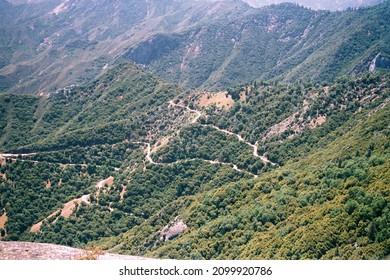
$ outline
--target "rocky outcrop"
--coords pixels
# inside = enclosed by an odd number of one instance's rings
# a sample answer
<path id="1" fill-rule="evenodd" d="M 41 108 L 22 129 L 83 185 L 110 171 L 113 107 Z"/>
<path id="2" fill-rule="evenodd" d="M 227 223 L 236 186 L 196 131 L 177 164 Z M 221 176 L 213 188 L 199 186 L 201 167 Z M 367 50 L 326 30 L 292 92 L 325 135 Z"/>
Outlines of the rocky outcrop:
<path id="1" fill-rule="evenodd" d="M 176 217 L 174 221 L 169 224 L 162 229 L 161 234 L 160 241 L 167 241 L 173 239 L 177 237 L 188 229 L 188 226 L 184 223 L 185 222 L 177 217 Z"/>
<path id="2" fill-rule="evenodd" d="M 20 242 L 0 242 L 0 260 L 95 260 L 141 260 L 147 258 L 132 256 L 109 254 L 103 251 L 95 250 L 96 249 L 87 250 L 77 249 L 69 247 L 51 244 Z"/>

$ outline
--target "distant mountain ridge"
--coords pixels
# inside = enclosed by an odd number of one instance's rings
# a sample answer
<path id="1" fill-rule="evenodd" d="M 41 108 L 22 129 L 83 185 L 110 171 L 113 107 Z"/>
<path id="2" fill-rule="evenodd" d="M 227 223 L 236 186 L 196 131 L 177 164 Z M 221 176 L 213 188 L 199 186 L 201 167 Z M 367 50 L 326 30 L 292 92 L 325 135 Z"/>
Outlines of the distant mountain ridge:
<path id="1" fill-rule="evenodd" d="M 279 4 L 285 2 L 290 2 L 299 4 L 313 9 L 322 10 L 343 10 L 349 8 L 354 8 L 366 6 L 375 5 L 386 0 L 339 0 L 335 1 L 329 0 L 313 0 L 315 1 L 307 0 L 242 0 L 255 7 L 261 7 L 267 5 L 275 4 Z"/>
<path id="2" fill-rule="evenodd" d="M 261 7 L 273 4 L 278 4 L 286 2 L 295 3 L 314 9 L 331 10 L 343 10 L 349 8 L 355 8 L 359 7 L 375 5 L 382 2 L 387 0 L 339 0 L 335 1 L 325 0 L 317 0 L 313 1 L 307 0 L 240 0 L 245 2 L 254 7 Z M 17 5 L 26 4 L 31 4 L 45 2 L 49 2 L 60 1 L 58 0 L 6 0 L 9 2 Z M 208 1 L 214 1 L 210 0 Z"/>
<path id="3" fill-rule="evenodd" d="M 179 83 L 187 87 L 211 87 L 222 88 L 239 83 L 259 79 L 272 79 L 276 78 L 292 82 L 297 79 L 331 80 L 340 75 L 369 70 L 369 64 L 380 51 L 385 57 L 389 52 L 388 45 L 389 37 L 386 33 L 390 30 L 384 15 L 390 10 L 388 4 L 363 11 L 353 11 L 341 13 L 318 12 L 307 10 L 292 4 L 284 4 L 255 10 L 247 16 L 221 22 L 216 22 L 207 27 L 201 27 L 184 33 L 156 36 L 131 48 L 124 57 L 144 65 L 166 79 Z M 147 56 L 149 50 L 158 57 Z M 173 48 L 163 49 L 170 44 Z M 152 50 L 159 50 L 161 54 Z"/>
<path id="4" fill-rule="evenodd" d="M 0 72 L 1 90 L 12 88 L 17 92 L 37 92 L 43 90 L 47 91 L 58 87 L 87 81 L 99 74 L 107 63 L 112 63 L 128 46 L 147 39 L 154 34 L 165 33 L 169 34 L 177 30 L 183 30 L 195 25 L 201 25 L 224 16 L 243 12 L 244 8 L 250 7 L 241 2 L 231 1 L 240 4 L 241 8 L 231 5 L 231 2 L 216 3 L 208 1 L 175 1 L 169 0 L 159 1 L 131 0 L 127 1 L 123 0 L 105 1 L 101 0 L 89 1 L 69 1 L 42 2 L 42 4 L 32 5 L 5 6 L 0 13 L 4 16 L 4 24 L 0 30 L 0 37 L 4 38 L 0 47 Z"/>
<path id="5" fill-rule="evenodd" d="M 288 81 L 299 79 L 330 80 L 339 75 L 367 71 L 374 58 L 381 52 L 380 61 L 386 61 L 389 54 L 389 2 L 368 9 L 334 13 L 309 10 L 293 4 L 284 4 L 255 9 L 238 0 L 217 1 L 129 0 L 106 1 L 102 0 L 84 1 L 67 0 L 15 6 L 6 4 L 0 13 L 4 22 L 0 30 L 0 90 L 24 93 L 48 92 L 72 84 L 84 83 L 100 74 L 113 64 L 126 60 L 131 60 L 169 80 L 188 87 L 220 88 L 257 79 L 282 79 Z"/>

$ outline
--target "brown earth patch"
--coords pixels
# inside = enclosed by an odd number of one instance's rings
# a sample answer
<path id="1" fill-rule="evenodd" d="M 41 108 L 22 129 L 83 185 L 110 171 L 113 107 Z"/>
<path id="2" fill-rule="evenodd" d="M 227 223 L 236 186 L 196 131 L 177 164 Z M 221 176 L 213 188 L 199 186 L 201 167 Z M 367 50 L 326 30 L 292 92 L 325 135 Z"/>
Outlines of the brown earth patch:
<path id="1" fill-rule="evenodd" d="M 127 187 L 127 186 L 122 185 L 122 190 L 120 194 L 120 202 L 123 202 L 125 193 L 126 193 Z"/>
<path id="2" fill-rule="evenodd" d="M 6 158 L 2 157 L 0 157 L 0 165 L 2 166 L 6 166 Z"/>
<path id="3" fill-rule="evenodd" d="M 202 94 L 198 102 L 198 105 L 202 107 L 207 107 L 214 104 L 216 106 L 221 109 L 228 110 L 234 105 L 234 101 L 227 91 L 223 91 L 225 92 L 220 92 L 214 93 L 210 92 L 206 92 Z"/>
<path id="4" fill-rule="evenodd" d="M 153 148 L 151 152 L 154 154 L 155 153 L 159 150 L 166 146 L 169 142 L 170 141 L 170 137 L 166 137 L 161 140 L 159 140 Z"/>
<path id="5" fill-rule="evenodd" d="M 39 232 L 43 223 L 44 222 L 48 220 L 52 217 L 57 215 L 60 211 L 61 210 L 58 210 L 56 211 L 47 217 L 43 220 L 39 222 L 31 227 L 30 232 L 35 233 L 35 232 Z"/>
<path id="6" fill-rule="evenodd" d="M 240 98 L 241 103 L 242 102 L 246 102 L 247 100 L 247 96 L 245 91 L 243 91 L 242 93 L 241 91 Z"/>
<path id="7" fill-rule="evenodd" d="M 70 217 L 73 212 L 81 202 L 81 199 L 75 199 L 65 204 L 61 212 L 60 216 L 61 216 L 67 219 Z"/>
<path id="8" fill-rule="evenodd" d="M 0 228 L 5 229 L 5 225 L 8 219 L 7 214 L 5 211 L 4 213 L 1 217 L 0 215 Z"/>
<path id="9" fill-rule="evenodd" d="M 42 220 L 41 222 L 40 222 L 36 224 L 31 227 L 30 232 L 33 233 L 39 232 L 42 226 L 43 222 Z"/>
<path id="10" fill-rule="evenodd" d="M 49 178 L 46 182 L 45 180 L 45 187 L 48 189 L 52 188 L 51 187 L 51 182 Z"/>
<path id="11" fill-rule="evenodd" d="M 110 190 L 113 185 L 114 181 L 114 177 L 110 176 L 110 177 L 97 183 L 96 186 L 97 190 L 96 194 L 96 198 L 98 199 L 101 191 L 103 190 L 103 193 L 105 193 Z"/>
<path id="12" fill-rule="evenodd" d="M 60 217 L 61 216 L 67 219 L 73 214 L 74 210 L 84 202 L 89 205 L 90 203 L 89 201 L 90 195 L 85 195 L 80 198 L 72 200 L 65 204 L 61 211 Z M 56 222 L 55 220 L 53 223 Z"/>
<path id="13" fill-rule="evenodd" d="M 90 205 L 90 195 L 85 195 L 80 198 L 72 200 L 64 204 L 63 208 L 54 212 L 43 220 L 39 222 L 31 227 L 30 232 L 39 232 L 43 223 L 47 221 L 51 218 L 59 214 L 57 213 L 61 213 L 60 214 L 59 216 L 65 217 L 63 218 L 67 219 L 73 214 L 74 210 L 78 207 L 84 202 L 89 205 Z M 52 224 L 56 223 L 59 217 L 58 216 L 52 223 Z"/>
<path id="14" fill-rule="evenodd" d="M 327 117 L 325 116 L 318 116 L 317 119 L 311 121 L 310 124 L 310 128 L 313 129 L 325 123 L 327 119 Z"/>
<path id="15" fill-rule="evenodd" d="M 248 87 L 244 87 L 242 91 L 240 93 L 240 101 L 242 102 L 246 102 L 248 98 L 248 96 L 254 95 L 253 94 L 253 90 L 254 90 L 252 86 L 246 86 Z"/>

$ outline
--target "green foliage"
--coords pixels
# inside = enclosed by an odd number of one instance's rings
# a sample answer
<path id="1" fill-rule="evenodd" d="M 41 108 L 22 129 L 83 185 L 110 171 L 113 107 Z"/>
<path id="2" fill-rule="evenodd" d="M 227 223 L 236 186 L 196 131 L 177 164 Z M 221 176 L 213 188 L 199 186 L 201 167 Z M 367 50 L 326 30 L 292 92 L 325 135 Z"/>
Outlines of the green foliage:
<path id="1" fill-rule="evenodd" d="M 265 174 L 255 181 L 243 181 L 227 184 L 184 200 L 178 200 L 171 217 L 161 221 L 160 213 L 172 211 L 168 206 L 140 226 L 121 236 L 116 242 L 122 245 L 121 253 L 139 254 L 157 257 L 187 259 L 379 259 L 386 258 L 390 251 L 389 243 L 390 235 L 389 226 L 390 221 L 389 188 L 389 149 L 381 147 L 373 148 L 371 155 L 385 157 L 381 165 L 373 166 L 365 154 L 340 161 L 332 151 L 344 147 L 346 143 L 350 143 L 355 134 L 345 134 L 333 142 L 330 146 L 322 148 L 302 160 Z M 191 230 L 174 240 L 162 243 L 155 233 L 169 222 L 177 213 L 183 218 Z M 389 108 L 388 104 L 385 109 L 358 125 L 356 129 L 368 128 L 369 123 L 378 123 Z M 384 132 L 372 130 L 370 134 L 361 134 L 361 142 Z M 317 161 L 320 155 L 326 153 L 330 154 L 326 160 Z M 354 145 L 351 152 L 360 147 Z M 150 245 L 145 247 L 145 242 Z"/>
<path id="2" fill-rule="evenodd" d="M 0 183 L 0 197 L 9 217 L 6 225 L 7 231 L 7 239 L 12 240 L 19 240 L 24 233 L 30 230 L 31 226 L 47 217 L 56 209 L 60 209 L 62 204 L 85 194 L 92 185 L 93 181 L 84 168 L 78 166 L 62 168 L 58 165 L 49 165 L 42 163 L 16 161 L 14 162 L 8 162 L 1 172 L 7 176 L 7 181 Z M 45 185 L 49 179 L 51 183 L 50 189 Z"/>
<path id="3" fill-rule="evenodd" d="M 177 82 L 186 87 L 205 88 L 222 88 L 255 80 L 276 79 L 293 82 L 300 79 L 308 81 L 333 81 L 342 75 L 366 72 L 371 62 L 379 52 L 385 57 L 389 55 L 389 24 L 387 15 L 389 11 L 389 2 L 374 7 L 335 13 L 309 10 L 293 4 L 281 4 L 254 10 L 244 15 L 237 14 L 222 21 L 216 21 L 205 28 L 197 29 L 172 35 L 178 42 L 176 48 L 167 52 L 147 65 L 165 79 Z M 138 45 L 134 51 L 146 53 L 149 49 L 157 48 L 162 49 L 163 45 L 156 41 L 156 45 Z"/>
<path id="4" fill-rule="evenodd" d="M 180 105 L 172 106 L 169 101 L 181 95 L 181 90 L 141 71 L 133 65 L 123 64 L 85 86 L 65 88 L 52 95 L 38 97 L 7 94 L 1 96 L 0 136 L 2 153 L 14 152 L 20 155 L 1 155 L 0 177 L 0 213 L 6 212 L 8 217 L 2 239 L 49 242 L 79 247 L 92 244 L 124 253 L 174 259 L 384 259 L 390 254 L 389 130 L 388 123 L 389 109 L 389 74 L 365 75 L 355 79 L 347 78 L 328 85 L 298 82 L 288 85 L 276 82 L 254 82 L 250 85 L 233 87 L 230 91 L 235 100 L 234 106 L 225 112 L 213 106 L 203 110 L 203 124 L 191 123 L 193 113 Z M 243 136 L 247 142 L 259 144 L 259 152 L 280 164 L 281 168 L 265 166 L 253 154 L 253 147 L 233 135 L 219 131 L 215 126 Z M 162 237 L 163 229 L 179 220 L 186 224 L 188 229 L 169 241 Z M 66 204 L 89 194 L 89 202 L 79 202 L 68 218 L 58 212 Z M 268 134 L 272 127 L 288 119 L 292 120 L 283 133 Z M 149 150 L 166 136 L 171 139 L 151 155 Z M 195 107 L 197 92 L 182 98 L 191 107 Z M 322 115 L 327 121 L 314 127 L 311 123 Z M 31 227 L 42 220 L 40 232 L 30 232 Z M 234 165 L 259 177 L 235 170 Z M 226 162 L 214 165 L 206 160 Z M 246 93 L 246 100 L 241 100 L 242 91 Z"/>
<path id="5" fill-rule="evenodd" d="M 375 75 L 367 74 L 357 79 L 347 78 L 340 79 L 329 87 L 324 87 L 310 83 L 302 83 L 286 84 L 271 82 L 265 82 L 232 88 L 229 92 L 235 92 L 237 96 L 246 91 L 246 101 L 237 101 L 229 111 L 220 110 L 210 106 L 207 110 L 207 123 L 220 127 L 239 134 L 253 143 L 259 141 L 265 146 L 259 147 L 259 151 L 266 151 L 270 160 L 283 166 L 287 161 L 300 158 L 317 149 L 326 145 L 350 130 L 363 115 L 362 110 L 368 112 L 374 110 L 389 97 L 389 74 Z M 319 117 L 326 117 L 326 122 L 312 129 L 310 124 Z M 375 125 L 375 129 L 385 129 L 385 116 Z M 369 151 L 359 151 L 359 153 L 369 153 Z"/>
<path id="6" fill-rule="evenodd" d="M 72 9 L 64 9 L 58 14 L 52 14 L 55 3 L 50 1 L 42 4 L 13 6 L 4 4 L 1 10 L 0 51 L 0 69 L 0 91 L 10 89 L 14 92 L 23 93 L 47 92 L 69 84 L 82 83 L 98 77 L 103 69 L 114 61 L 131 60 L 144 66 L 166 79 L 186 87 L 224 88 L 253 80 L 278 79 L 293 81 L 300 79 L 316 81 L 332 81 L 341 75 L 366 72 L 374 58 L 381 53 L 377 61 L 378 68 L 389 69 L 389 1 L 373 7 L 339 12 L 315 11 L 289 3 L 254 9 L 239 1 L 224 1 L 217 4 L 213 1 L 154 1 L 146 3 L 142 0 L 99 2 L 91 6 L 88 0 L 78 1 Z"/>
<path id="7" fill-rule="evenodd" d="M 165 83 L 154 76 L 143 72 L 132 64 L 124 63 L 111 70 L 101 77 L 85 86 L 74 86 L 65 88 L 45 97 L 40 97 L 25 95 L 0 95 L 0 109 L 5 113 L 0 116 L 0 142 L 3 150 L 21 151 L 62 149 L 77 146 L 89 146 L 107 143 L 114 144 L 130 138 L 139 139 L 143 137 L 146 129 L 154 125 L 153 120 L 161 115 L 162 108 L 155 110 L 181 92 L 176 86 Z"/>
<path id="8" fill-rule="evenodd" d="M 171 141 L 168 146 L 164 147 L 161 151 L 154 155 L 155 160 L 160 160 L 165 163 L 171 163 L 180 160 L 199 158 L 200 159 L 215 161 L 223 163 L 230 163 L 238 166 L 238 168 L 243 169 L 255 174 L 259 174 L 264 165 L 260 159 L 253 156 L 253 148 L 241 142 L 234 136 L 228 136 L 210 127 L 192 126 L 181 130 L 179 136 Z"/>

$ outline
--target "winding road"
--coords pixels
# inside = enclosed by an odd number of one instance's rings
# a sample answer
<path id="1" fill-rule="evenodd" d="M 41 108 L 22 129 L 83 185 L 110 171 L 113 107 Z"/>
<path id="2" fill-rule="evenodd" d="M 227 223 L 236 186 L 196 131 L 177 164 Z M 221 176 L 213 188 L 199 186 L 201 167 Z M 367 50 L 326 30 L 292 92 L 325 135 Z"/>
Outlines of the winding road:
<path id="1" fill-rule="evenodd" d="M 184 109 L 196 115 L 190 122 L 191 125 L 197 123 L 204 127 L 209 127 L 223 133 L 228 135 L 237 137 L 239 141 L 244 143 L 249 146 L 253 149 L 253 155 L 258 158 L 262 160 L 263 163 L 268 164 L 279 167 L 279 165 L 270 161 L 266 156 L 258 154 L 258 141 L 254 144 L 247 141 L 240 135 L 224 129 L 222 129 L 214 125 L 202 124 L 198 123 L 199 118 L 203 115 L 200 111 L 192 109 L 188 106 L 176 104 L 173 100 L 169 101 L 169 105 L 173 107 L 179 107 Z M 246 170 L 241 169 L 236 165 L 232 163 L 228 163 L 217 161 L 201 159 L 188 159 L 180 160 L 170 163 L 159 163 L 154 161 L 152 157 L 152 151 L 151 144 L 147 142 L 136 141 L 132 141 L 131 143 L 146 146 L 145 153 L 146 153 L 145 160 L 147 162 L 154 165 L 166 165 L 170 166 L 178 164 L 197 160 L 201 160 L 208 163 L 212 164 L 216 164 L 230 166 L 235 170 L 242 173 L 248 174 L 256 178 L 259 176 Z M 4 153 L 6 154 L 0 154 L 0 158 L 6 159 L 17 160 L 28 162 L 39 163 L 39 161 L 29 160 L 23 158 L 34 156 L 38 153 L 18 154 Z M 63 166 L 82 166 L 87 167 L 87 164 L 67 164 L 44 162 L 50 164 L 59 164 Z"/>
<path id="2" fill-rule="evenodd" d="M 251 143 L 247 141 L 240 135 L 224 129 L 222 129 L 214 125 L 200 124 L 201 126 L 206 127 L 210 127 L 225 134 L 234 136 L 238 138 L 238 140 L 242 142 L 251 147 L 252 147 L 254 156 L 261 159 L 263 163 L 270 164 L 274 166 L 279 166 L 279 165 L 270 161 L 266 156 L 258 154 L 258 141 L 254 144 Z M 202 112 L 192 109 L 187 106 L 182 105 L 174 103 L 173 99 L 168 103 L 172 106 L 174 106 L 186 109 L 191 112 L 195 113 L 197 115 L 191 122 L 192 124 L 197 122 L 202 115 Z"/>

